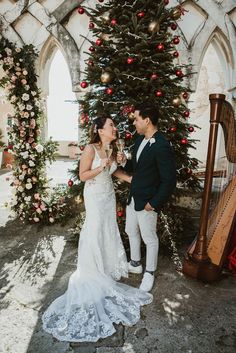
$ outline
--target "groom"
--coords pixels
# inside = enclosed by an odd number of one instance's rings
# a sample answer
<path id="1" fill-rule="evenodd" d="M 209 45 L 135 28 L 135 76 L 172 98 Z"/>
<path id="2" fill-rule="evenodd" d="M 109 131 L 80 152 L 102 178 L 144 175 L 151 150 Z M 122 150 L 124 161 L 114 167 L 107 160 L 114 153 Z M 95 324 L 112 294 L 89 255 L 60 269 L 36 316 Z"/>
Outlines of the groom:
<path id="1" fill-rule="evenodd" d="M 159 115 L 157 108 L 144 103 L 135 107 L 134 118 L 134 124 L 139 135 L 135 143 L 132 156 L 132 160 L 126 160 L 124 154 L 118 153 L 117 158 L 117 163 L 122 163 L 124 170 L 133 175 L 126 213 L 126 232 L 129 238 L 131 254 L 131 260 L 129 264 L 129 272 L 134 273 L 142 273 L 141 256 L 141 237 L 146 245 L 146 269 L 140 287 L 143 291 L 151 291 L 154 281 L 154 275 L 157 265 L 159 242 L 158 237 L 156 232 L 157 216 L 161 208 L 167 201 L 171 195 L 176 185 L 176 168 L 174 154 L 172 149 L 166 138 L 159 132 L 157 127 Z"/>

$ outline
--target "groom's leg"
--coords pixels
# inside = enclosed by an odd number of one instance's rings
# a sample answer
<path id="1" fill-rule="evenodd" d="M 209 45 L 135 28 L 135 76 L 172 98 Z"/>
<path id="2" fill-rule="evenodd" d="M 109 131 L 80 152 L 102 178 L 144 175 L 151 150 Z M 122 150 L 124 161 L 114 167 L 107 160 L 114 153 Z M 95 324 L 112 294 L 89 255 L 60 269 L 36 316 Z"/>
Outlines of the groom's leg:
<path id="1" fill-rule="evenodd" d="M 131 260 L 136 261 L 140 261 L 141 257 L 141 241 L 140 232 L 138 224 L 138 220 L 136 212 L 134 208 L 134 202 L 132 198 L 130 205 L 127 205 L 126 212 L 126 223 L 125 230 L 128 235 L 129 239 L 131 255 Z"/>
<path id="2" fill-rule="evenodd" d="M 141 233 L 142 238 L 146 246 L 146 271 L 151 272 L 155 271 L 157 267 L 157 263 L 159 246 L 159 240 L 156 231 L 157 217 L 157 213 L 153 211 L 148 211 L 145 210 L 137 212 L 138 222 Z"/>

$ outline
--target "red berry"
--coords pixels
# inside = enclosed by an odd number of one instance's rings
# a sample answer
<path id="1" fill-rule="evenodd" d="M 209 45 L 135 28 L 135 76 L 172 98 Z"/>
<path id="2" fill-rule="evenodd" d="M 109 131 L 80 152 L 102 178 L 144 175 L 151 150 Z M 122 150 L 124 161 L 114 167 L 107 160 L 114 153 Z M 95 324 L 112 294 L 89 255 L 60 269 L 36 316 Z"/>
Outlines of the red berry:
<path id="1" fill-rule="evenodd" d="M 127 59 L 127 63 L 130 64 L 134 63 L 135 59 L 131 57 L 130 57 L 128 58 Z"/>
<path id="2" fill-rule="evenodd" d="M 154 80 L 156 80 L 158 77 L 158 75 L 154 73 L 151 75 L 151 79 Z"/>
<path id="3" fill-rule="evenodd" d="M 172 127 L 168 130 L 170 130 L 170 132 L 176 132 L 177 130 L 177 128 L 176 127 Z"/>
<path id="4" fill-rule="evenodd" d="M 120 211 L 117 212 L 117 216 L 120 217 L 122 217 L 124 214 L 124 212 L 120 210 Z"/>
<path id="5" fill-rule="evenodd" d="M 190 115 L 190 112 L 189 111 L 186 111 L 185 110 L 184 115 L 187 119 Z"/>
<path id="6" fill-rule="evenodd" d="M 69 178 L 68 185 L 70 187 L 74 186 L 73 185 L 73 181 L 70 179 Z"/>
<path id="7" fill-rule="evenodd" d="M 179 57 L 179 52 L 177 51 L 176 50 L 173 54 L 173 55 L 175 58 Z"/>
<path id="8" fill-rule="evenodd" d="M 176 30 L 177 29 L 177 25 L 174 23 L 172 23 L 170 27 L 171 27 L 172 30 Z"/>
<path id="9" fill-rule="evenodd" d="M 80 150 L 83 151 L 85 147 L 86 146 L 81 145 L 80 147 L 79 145 Z"/>
<path id="10" fill-rule="evenodd" d="M 117 20 L 116 19 L 112 19 L 111 21 L 111 25 L 114 26 L 117 24 Z"/>
<path id="11" fill-rule="evenodd" d="M 141 11 L 143 12 L 140 12 L 136 15 L 140 18 L 143 18 L 145 16 L 145 12 Z"/>
<path id="12" fill-rule="evenodd" d="M 89 22 L 89 29 L 91 29 L 95 27 L 94 23 L 93 22 Z"/>
<path id="13" fill-rule="evenodd" d="M 88 60 L 88 65 L 90 66 L 94 66 L 94 62 L 92 60 Z"/>
<path id="14" fill-rule="evenodd" d="M 180 70 L 176 70 L 175 74 L 177 75 L 175 76 L 182 77 L 183 76 L 183 72 Z"/>
<path id="15" fill-rule="evenodd" d="M 156 45 L 156 49 L 160 51 L 163 51 L 164 49 L 165 48 L 163 43 L 158 43 L 160 44 Z"/>
<path id="16" fill-rule="evenodd" d="M 159 97 L 163 96 L 163 92 L 161 90 L 157 90 L 155 93 L 157 97 Z"/>
<path id="17" fill-rule="evenodd" d="M 86 88 L 88 85 L 89 84 L 85 81 L 82 81 L 80 85 L 82 88 Z"/>
<path id="18" fill-rule="evenodd" d="M 189 96 L 187 92 L 183 92 L 182 95 L 184 99 L 188 99 Z"/>
<path id="19" fill-rule="evenodd" d="M 78 11 L 79 14 L 84 14 L 85 11 L 83 7 L 79 7 L 77 11 Z"/>
<path id="20" fill-rule="evenodd" d="M 89 46 L 89 51 L 94 52 L 95 50 L 95 49 L 92 45 L 90 48 Z"/>
<path id="21" fill-rule="evenodd" d="M 111 88 L 107 88 L 105 91 L 107 94 L 112 95 L 113 93 L 113 89 Z"/>
<path id="22" fill-rule="evenodd" d="M 188 129 L 189 132 L 193 132 L 194 131 L 194 127 L 192 126 L 191 125 Z"/>
<path id="23" fill-rule="evenodd" d="M 97 46 L 101 46 L 103 42 L 102 41 L 101 39 L 97 39 L 95 43 L 96 43 Z"/>
<path id="24" fill-rule="evenodd" d="M 132 138 L 132 134 L 130 132 L 126 132 L 125 135 L 126 140 L 127 139 L 131 139 Z"/>
<path id="25" fill-rule="evenodd" d="M 174 37 L 172 42 L 175 44 L 179 44 L 180 42 L 180 40 L 178 36 Z"/>
<path id="26" fill-rule="evenodd" d="M 185 138 L 182 138 L 181 140 L 181 144 L 182 144 L 186 145 L 188 142 L 189 141 Z"/>

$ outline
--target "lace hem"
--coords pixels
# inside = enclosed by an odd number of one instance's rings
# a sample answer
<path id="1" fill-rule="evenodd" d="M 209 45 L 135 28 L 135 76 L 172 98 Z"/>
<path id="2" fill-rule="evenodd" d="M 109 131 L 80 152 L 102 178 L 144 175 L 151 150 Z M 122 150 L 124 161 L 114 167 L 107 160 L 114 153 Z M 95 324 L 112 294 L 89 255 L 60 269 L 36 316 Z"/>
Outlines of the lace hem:
<path id="1" fill-rule="evenodd" d="M 60 341 L 79 342 L 95 342 L 101 338 L 105 338 L 112 335 L 116 331 L 112 323 L 121 324 L 128 326 L 133 326 L 140 320 L 140 306 L 150 304 L 152 301 L 152 295 L 134 288 L 127 286 L 128 290 L 121 292 L 119 290 L 111 289 L 107 295 L 100 301 L 92 304 L 74 305 L 68 309 L 65 304 L 62 304 L 63 296 L 57 299 L 61 299 L 59 303 L 55 301 L 44 314 L 42 318 L 44 330 L 51 334 Z M 55 303 L 55 308 L 52 306 Z"/>

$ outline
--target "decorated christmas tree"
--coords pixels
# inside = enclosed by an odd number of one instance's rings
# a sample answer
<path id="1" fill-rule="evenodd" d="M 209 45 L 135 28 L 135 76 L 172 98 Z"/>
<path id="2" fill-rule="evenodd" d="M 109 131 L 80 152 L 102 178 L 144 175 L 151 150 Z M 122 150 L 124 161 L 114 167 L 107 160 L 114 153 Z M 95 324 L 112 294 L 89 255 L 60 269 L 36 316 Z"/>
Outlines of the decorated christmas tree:
<path id="1" fill-rule="evenodd" d="M 105 2 L 98 0 L 94 9 L 80 6 L 78 10 L 79 16 L 89 16 L 90 20 L 89 25 L 91 32 L 91 38 L 86 38 L 90 43 L 85 71 L 80 86 L 85 90 L 83 98 L 80 102 L 80 126 L 83 130 L 80 148 L 83 149 L 88 140 L 89 129 L 94 119 L 100 114 L 108 114 L 114 119 L 119 130 L 119 136 L 126 140 L 126 150 L 132 153 L 132 149 L 136 136 L 132 120 L 135 103 L 148 102 L 158 107 L 160 114 L 158 128 L 169 140 L 175 152 L 177 163 L 178 186 L 173 199 L 163 210 L 159 218 L 159 235 L 162 227 L 164 236 L 168 238 L 181 229 L 182 219 L 175 201 L 177 196 L 181 195 L 184 188 L 190 188 L 194 189 L 198 187 L 198 181 L 193 172 L 197 168 L 198 160 L 189 156 L 189 148 L 194 148 L 194 140 L 192 136 L 195 127 L 188 123 L 190 112 L 188 108 L 188 100 L 190 95 L 189 80 L 192 73 L 189 65 L 180 64 L 178 47 L 181 37 L 177 22 L 186 13 L 181 4 L 170 8 L 168 0 L 113 0 Z M 125 204 L 128 190 L 128 186 L 124 183 L 116 182 L 117 200 L 117 213 L 119 224 L 123 230 L 125 218 Z M 82 193 L 82 186 L 78 191 Z"/>

